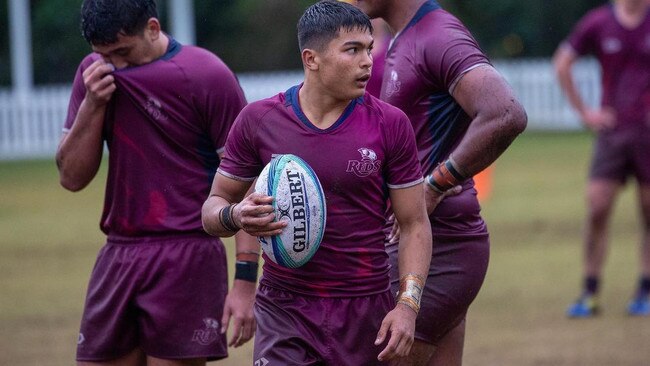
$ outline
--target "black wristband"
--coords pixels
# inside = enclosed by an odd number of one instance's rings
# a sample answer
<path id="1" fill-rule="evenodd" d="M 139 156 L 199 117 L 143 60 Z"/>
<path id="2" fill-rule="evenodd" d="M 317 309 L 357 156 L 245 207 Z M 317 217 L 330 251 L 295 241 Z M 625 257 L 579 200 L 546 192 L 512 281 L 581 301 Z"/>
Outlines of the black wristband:
<path id="1" fill-rule="evenodd" d="M 236 232 L 240 229 L 235 223 L 232 215 L 235 204 L 230 205 L 225 207 L 220 211 L 220 220 L 223 227 L 227 230 L 232 232 Z"/>
<path id="2" fill-rule="evenodd" d="M 458 182 L 462 182 L 466 180 L 466 177 L 457 170 L 453 163 L 451 158 L 449 158 L 444 163 L 447 169 Z"/>
<path id="3" fill-rule="evenodd" d="M 250 282 L 257 282 L 258 267 L 258 263 L 249 261 L 236 261 L 235 276 L 233 278 Z"/>

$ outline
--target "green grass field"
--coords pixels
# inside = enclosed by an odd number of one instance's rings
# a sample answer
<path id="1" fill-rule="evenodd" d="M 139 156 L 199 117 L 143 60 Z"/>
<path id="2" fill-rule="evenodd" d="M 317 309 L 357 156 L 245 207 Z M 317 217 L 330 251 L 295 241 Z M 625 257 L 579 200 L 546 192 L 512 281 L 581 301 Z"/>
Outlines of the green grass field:
<path id="1" fill-rule="evenodd" d="M 604 311 L 598 319 L 574 321 L 564 318 L 564 309 L 578 294 L 584 207 L 583 193 L 591 140 L 588 134 L 529 134 L 522 136 L 495 165 L 493 194 L 484 205 L 484 215 L 492 234 L 492 250 L 490 267 L 483 289 L 469 312 L 465 354 L 465 366 L 580 366 L 631 366 L 650 365 L 650 318 L 629 318 L 624 313 L 625 304 L 636 283 L 639 231 L 634 189 L 627 188 L 618 203 L 611 234 L 612 240 L 601 300 Z M 80 193 L 70 193 L 59 187 L 54 161 L 0 163 L 0 365 L 73 365 L 78 325 L 88 277 L 103 238 L 98 228 L 105 177 L 105 168 L 90 186 Z M 250 365 L 252 348 L 248 345 L 231 351 L 231 357 L 221 365 Z M 232 252 L 232 243 L 227 241 L 228 249 Z"/>

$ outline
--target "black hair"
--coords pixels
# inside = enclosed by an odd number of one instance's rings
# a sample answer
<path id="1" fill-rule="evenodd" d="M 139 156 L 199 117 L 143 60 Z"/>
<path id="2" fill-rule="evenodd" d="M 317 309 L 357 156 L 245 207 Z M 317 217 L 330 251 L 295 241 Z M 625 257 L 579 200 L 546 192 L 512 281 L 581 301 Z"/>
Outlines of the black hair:
<path id="1" fill-rule="evenodd" d="M 142 33 L 149 19 L 158 17 L 155 0 L 84 0 L 81 9 L 81 29 L 83 37 L 91 44 L 107 45 L 117 42 L 118 33 L 131 36 Z"/>
<path id="2" fill-rule="evenodd" d="M 322 50 L 330 41 L 338 36 L 340 30 L 350 31 L 355 29 L 373 32 L 373 28 L 368 16 L 354 6 L 346 3 L 333 0 L 323 0 L 307 8 L 298 23 L 297 30 L 299 47 L 301 51 L 307 48 L 318 50 Z"/>

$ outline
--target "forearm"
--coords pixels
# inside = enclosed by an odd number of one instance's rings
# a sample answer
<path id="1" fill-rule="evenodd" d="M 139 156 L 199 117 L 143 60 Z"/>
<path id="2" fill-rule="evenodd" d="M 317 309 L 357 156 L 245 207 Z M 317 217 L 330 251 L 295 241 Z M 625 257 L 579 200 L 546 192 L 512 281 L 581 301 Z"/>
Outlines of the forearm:
<path id="1" fill-rule="evenodd" d="M 471 119 L 467 130 L 459 144 L 450 155 L 460 173 L 462 180 L 469 178 L 491 165 L 508 147 L 517 136 L 525 129 L 527 122 L 527 116 L 523 107 L 516 98 L 512 89 L 501 75 L 493 67 L 480 67 L 470 71 L 463 76 L 454 90 L 453 97 L 459 104 Z"/>
<path id="2" fill-rule="evenodd" d="M 237 284 L 241 281 L 241 285 L 245 285 L 247 283 L 256 283 L 258 273 L 259 257 L 261 253 L 261 247 L 256 237 L 252 236 L 241 230 L 235 234 L 236 259 L 235 284 Z"/>
<path id="3" fill-rule="evenodd" d="M 400 277 L 400 289 L 397 298 L 397 305 L 408 307 L 416 313 L 419 312 L 422 294 L 426 281 L 431 259 L 432 251 L 432 243 L 430 226 L 424 219 L 402 227 L 402 235 L 400 239 L 399 256 L 398 261 Z"/>
<path id="4" fill-rule="evenodd" d="M 227 214 L 233 214 L 230 208 L 231 203 L 222 197 L 215 195 L 210 195 L 208 199 L 205 202 L 202 208 L 202 221 L 204 230 L 211 235 L 221 237 L 229 237 L 234 235 L 237 230 L 231 230 L 234 228 L 227 226 L 228 224 L 224 225 L 224 210 L 228 210 Z M 231 215 L 229 219 L 227 216 L 226 220 L 233 220 Z"/>
<path id="5" fill-rule="evenodd" d="M 409 223 L 402 225 L 400 222 L 400 232 L 399 257 L 398 261 L 400 277 L 401 278 L 408 274 L 413 274 L 421 277 L 425 279 L 427 275 L 431 259 L 432 249 L 432 240 L 430 226 L 426 220 L 421 220 L 413 223 Z"/>
<path id="6" fill-rule="evenodd" d="M 56 159 L 61 185 L 68 190 L 75 191 L 81 190 L 90 183 L 96 174 L 101 163 L 103 148 L 102 130 L 106 106 L 93 106 L 85 99 L 81 105 L 72 128 L 62 138 L 57 150 Z"/>
<path id="7" fill-rule="evenodd" d="M 465 135 L 459 144 L 450 155 L 455 163 L 460 174 L 466 178 L 472 177 L 489 166 L 508 148 L 518 135 L 524 131 L 527 123 L 527 116 L 522 106 L 516 100 L 512 100 L 501 108 L 500 112 L 485 116 L 477 115 L 471 123 Z"/>
<path id="8" fill-rule="evenodd" d="M 566 45 L 562 45 L 558 49 L 553 59 L 553 63 L 560 87 L 566 95 L 571 106 L 580 114 L 584 114 L 586 107 L 582 98 L 575 85 L 572 70 L 573 65 L 576 60 L 576 55 L 574 55 L 574 51 Z"/>

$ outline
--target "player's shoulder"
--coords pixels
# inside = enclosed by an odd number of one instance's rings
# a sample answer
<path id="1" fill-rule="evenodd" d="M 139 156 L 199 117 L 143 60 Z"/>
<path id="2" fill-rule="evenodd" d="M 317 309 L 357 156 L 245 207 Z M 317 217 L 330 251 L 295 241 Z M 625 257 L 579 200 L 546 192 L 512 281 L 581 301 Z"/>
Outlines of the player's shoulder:
<path id="1" fill-rule="evenodd" d="M 458 37 L 459 33 L 469 34 L 469 30 L 467 28 L 456 16 L 441 8 L 440 8 L 430 12 L 420 20 L 416 26 L 416 38 L 424 40 L 429 43 L 443 43 Z"/>
<path id="2" fill-rule="evenodd" d="M 587 24 L 601 24 L 609 21 L 613 21 L 614 19 L 613 7 L 612 4 L 605 4 L 589 10 L 581 19 L 581 22 Z"/>
<path id="3" fill-rule="evenodd" d="M 283 92 L 274 96 L 255 101 L 247 104 L 240 113 L 240 117 L 250 123 L 260 124 L 267 120 L 263 118 L 271 112 L 283 107 L 284 101 L 284 97 Z"/>
<path id="4" fill-rule="evenodd" d="M 202 60 L 206 60 L 214 62 L 222 62 L 220 58 L 214 53 L 204 48 L 198 46 L 190 45 L 182 45 L 181 53 L 186 57 L 198 58 Z"/>
<path id="5" fill-rule="evenodd" d="M 201 47 L 190 45 L 182 45 L 183 46 L 178 54 L 179 58 L 174 61 L 182 61 L 190 64 L 193 66 L 214 67 L 229 69 L 222 59 L 214 53 Z M 193 67 L 199 71 L 203 68 L 201 67 Z"/>
<path id="6" fill-rule="evenodd" d="M 234 77 L 234 73 L 226 64 L 222 59 L 212 52 L 206 49 L 197 46 L 183 45 L 182 48 L 176 56 L 169 60 L 176 64 L 179 68 L 183 69 L 184 73 L 191 79 L 197 82 L 206 82 L 212 85 L 221 81 L 225 78 L 231 79 Z"/>

